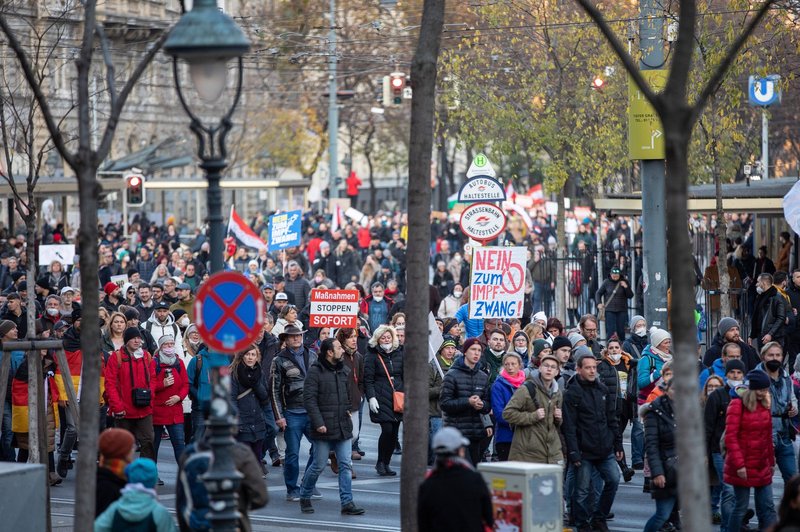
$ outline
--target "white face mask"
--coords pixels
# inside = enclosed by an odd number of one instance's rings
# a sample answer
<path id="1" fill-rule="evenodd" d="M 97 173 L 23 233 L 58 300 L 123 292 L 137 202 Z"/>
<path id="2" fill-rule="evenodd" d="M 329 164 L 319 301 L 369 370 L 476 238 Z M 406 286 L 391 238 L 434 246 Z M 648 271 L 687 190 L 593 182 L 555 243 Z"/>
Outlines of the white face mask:
<path id="1" fill-rule="evenodd" d="M 161 348 L 161 352 L 169 356 L 173 355 L 176 351 L 174 347 L 166 347 L 162 349 Z"/>
<path id="2" fill-rule="evenodd" d="M 621 359 L 621 354 L 610 354 L 609 357 L 615 364 L 619 362 Z"/>
<path id="3" fill-rule="evenodd" d="M 378 303 L 379 303 L 383 301 L 383 296 L 378 297 L 374 296 L 373 295 L 373 300 Z"/>
<path id="4" fill-rule="evenodd" d="M 739 380 L 727 380 L 727 384 L 732 388 L 735 388 L 742 385 L 743 383 L 743 381 Z"/>
<path id="5" fill-rule="evenodd" d="M 527 347 L 516 347 L 515 345 L 515 351 L 520 354 L 525 354 L 527 351 Z"/>
<path id="6" fill-rule="evenodd" d="M 646 336 L 647 332 L 646 327 L 637 327 L 634 332 L 637 336 L 642 337 Z"/>
<path id="7" fill-rule="evenodd" d="M 138 358 L 136 359 L 142 358 L 144 353 L 142 348 L 137 348 L 133 353 L 134 358 Z"/>
<path id="8" fill-rule="evenodd" d="M 48 308 L 47 311 L 46 311 L 49 316 L 53 316 L 54 317 L 59 315 L 60 313 L 59 309 L 52 308 Z"/>
<path id="9" fill-rule="evenodd" d="M 765 291 L 764 290 L 760 285 L 756 287 L 756 290 L 758 294 L 761 294 Z"/>
<path id="10" fill-rule="evenodd" d="M 323 281 L 323 277 L 319 276 L 318 276 L 316 277 L 315 278 L 315 282 L 320 283 Z"/>
<path id="11" fill-rule="evenodd" d="M 393 344 L 391 343 L 380 343 L 380 347 L 386 352 L 389 352 L 392 348 Z"/>
<path id="12" fill-rule="evenodd" d="M 454 291 L 453 294 L 454 297 L 457 298 L 461 298 L 463 292 L 459 291 Z"/>
<path id="13" fill-rule="evenodd" d="M 178 320 L 178 325 L 182 327 L 188 327 L 190 323 L 190 322 L 189 318 L 185 316 Z"/>

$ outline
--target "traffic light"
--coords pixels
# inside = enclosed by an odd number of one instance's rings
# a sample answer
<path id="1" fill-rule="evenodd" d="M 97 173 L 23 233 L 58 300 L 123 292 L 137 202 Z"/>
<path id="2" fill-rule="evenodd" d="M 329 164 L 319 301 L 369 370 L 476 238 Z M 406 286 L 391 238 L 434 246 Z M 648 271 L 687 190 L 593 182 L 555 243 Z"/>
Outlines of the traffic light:
<path id="1" fill-rule="evenodd" d="M 593 79 L 592 84 L 592 89 L 597 91 L 601 93 L 605 85 L 605 81 L 602 77 L 598 76 L 597 76 Z"/>
<path id="2" fill-rule="evenodd" d="M 383 78 L 383 104 L 385 107 L 390 106 L 398 106 L 402 105 L 404 94 L 404 90 L 407 84 L 407 78 L 405 73 L 399 72 L 394 72 Z"/>
<path id="3" fill-rule="evenodd" d="M 143 206 L 145 202 L 145 193 L 144 176 L 137 174 L 133 174 L 126 177 L 126 202 L 128 206 Z"/>

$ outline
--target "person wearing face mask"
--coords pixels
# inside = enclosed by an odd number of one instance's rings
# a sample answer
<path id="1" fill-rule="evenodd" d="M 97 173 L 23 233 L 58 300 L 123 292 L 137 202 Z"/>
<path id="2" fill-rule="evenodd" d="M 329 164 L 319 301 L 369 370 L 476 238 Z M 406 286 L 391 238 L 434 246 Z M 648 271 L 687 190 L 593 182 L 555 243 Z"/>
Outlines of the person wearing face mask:
<path id="1" fill-rule="evenodd" d="M 635 359 L 639 360 L 644 349 L 648 343 L 647 326 L 645 318 L 639 314 L 632 317 L 629 323 L 630 334 L 625 340 L 623 344 L 623 351 L 629 354 Z"/>
<path id="2" fill-rule="evenodd" d="M 311 287 L 314 288 L 321 286 L 325 288 L 331 289 L 336 288 L 332 280 L 328 278 L 324 269 L 319 268 L 315 271 L 314 276 L 311 281 Z"/>
<path id="3" fill-rule="evenodd" d="M 717 524 L 726 524 L 733 506 L 733 487 L 723 482 L 724 459 L 721 453 L 720 441 L 725 428 L 727 410 L 732 398 L 736 395 L 736 389 L 743 385 L 746 366 L 740 359 L 729 359 L 725 365 L 725 385 L 709 394 L 704 409 L 704 420 L 706 447 L 710 457 L 710 463 L 713 467 L 719 481 L 718 485 L 711 487 L 712 523 Z"/>
<path id="4" fill-rule="evenodd" d="M 650 330 L 650 343 L 643 349 L 642 356 L 637 365 L 637 378 L 638 394 L 637 403 L 640 406 L 646 403 L 649 396 L 662 376 L 661 374 L 664 364 L 672 360 L 671 349 L 671 333 L 653 326 Z"/>
<path id="5" fill-rule="evenodd" d="M 634 417 L 635 399 L 628 391 L 632 366 L 636 364 L 631 355 L 623 351 L 620 341 L 615 335 L 608 340 L 606 348 L 602 352 L 602 358 L 597 366 L 598 377 L 607 387 L 611 396 L 615 397 L 619 432 L 621 437 L 629 421 Z M 627 465 L 625 455 L 617 461 L 625 482 L 629 482 L 634 475 L 634 470 Z"/>
<path id="6" fill-rule="evenodd" d="M 156 377 L 155 382 L 155 393 L 153 401 L 153 433 L 159 436 L 154 440 L 155 461 L 157 462 L 158 452 L 160 446 L 162 433 L 166 430 L 170 438 L 176 462 L 179 463 L 185 446 L 184 417 L 182 405 L 182 401 L 187 397 L 189 386 L 185 365 L 177 355 L 174 337 L 165 334 L 159 340 L 159 346 L 152 363 Z M 159 477 L 158 484 L 163 486 L 163 482 Z"/>
<path id="7" fill-rule="evenodd" d="M 124 345 L 118 350 L 111 354 L 105 368 L 105 385 L 109 406 L 109 413 L 115 418 L 118 428 L 123 428 L 131 432 L 141 444 L 140 457 L 155 459 L 153 420 L 153 397 L 155 396 L 157 380 L 151 354 L 142 348 L 142 337 L 138 328 L 130 327 L 124 331 Z"/>
<path id="8" fill-rule="evenodd" d="M 185 330 L 191 323 L 189 316 L 181 309 L 177 309 L 173 311 L 173 315 L 175 322 L 179 327 L 183 336 L 185 336 Z"/>
<path id="9" fill-rule="evenodd" d="M 59 297 L 55 295 L 48 295 L 44 303 L 44 309 L 45 311 L 38 321 L 37 329 L 41 327 L 43 337 L 50 337 L 54 326 L 61 318 L 60 306 L 61 302 Z"/>
<path id="10" fill-rule="evenodd" d="M 366 315 L 368 319 L 370 330 L 375 331 L 382 325 L 388 323 L 391 310 L 394 304 L 393 300 L 385 296 L 385 286 L 378 282 L 371 285 L 371 294 L 362 300 L 360 307 L 360 312 Z"/>
<path id="11" fill-rule="evenodd" d="M 439 306 L 437 314 L 438 317 L 443 319 L 454 318 L 461 304 L 461 300 L 463 293 L 463 286 L 459 283 L 455 283 L 451 292 L 447 296 L 443 298 Z"/>
<path id="12" fill-rule="evenodd" d="M 792 310 L 786 310 L 789 306 L 786 300 L 773 285 L 773 276 L 767 272 L 758 276 L 756 290 L 758 295 L 755 300 L 754 309 L 752 316 L 751 327 L 749 338 L 750 345 L 760 348 L 773 341 L 783 345 L 786 326 L 786 317 Z"/>
<path id="13" fill-rule="evenodd" d="M 781 345 L 773 340 L 762 347 L 760 354 L 762 362 L 755 368 L 765 373 L 769 378 L 769 391 L 771 398 L 772 426 L 773 440 L 775 452 L 775 460 L 785 483 L 797 473 L 797 463 L 793 448 L 795 434 L 791 419 L 798 415 L 798 403 L 790 376 L 783 366 L 784 351 Z"/>
<path id="14" fill-rule="evenodd" d="M 531 345 L 528 336 L 522 331 L 517 331 L 514 335 L 507 351 L 516 353 L 522 359 L 522 368 L 523 370 L 530 365 L 531 351 Z"/>

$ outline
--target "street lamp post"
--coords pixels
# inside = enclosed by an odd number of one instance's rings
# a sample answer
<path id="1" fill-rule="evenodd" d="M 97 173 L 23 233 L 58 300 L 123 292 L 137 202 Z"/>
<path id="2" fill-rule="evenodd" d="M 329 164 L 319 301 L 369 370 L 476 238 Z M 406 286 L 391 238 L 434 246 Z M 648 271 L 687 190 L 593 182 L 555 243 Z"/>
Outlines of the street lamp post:
<path id="1" fill-rule="evenodd" d="M 226 167 L 226 137 L 232 126 L 231 118 L 241 97 L 243 70 L 242 56 L 250 50 L 250 43 L 238 25 L 217 7 L 216 0 L 195 0 L 191 11 L 184 14 L 172 30 L 164 46 L 164 52 L 173 57 L 173 69 L 178 97 L 191 122 L 190 129 L 198 139 L 198 155 L 208 183 L 207 196 L 210 237 L 210 269 L 212 274 L 223 271 L 223 223 L 220 181 L 222 172 Z M 210 468 L 203 478 L 211 500 L 211 514 L 209 518 L 215 531 L 238 531 L 237 492 L 242 476 L 235 468 L 231 451 L 234 441 L 233 434 L 236 424 L 230 399 L 230 376 L 227 369 L 229 356 L 213 352 L 208 359 L 211 372 L 212 396 L 207 424 L 208 440 L 214 458 Z M 232 103 L 215 126 L 206 125 L 191 109 L 182 91 L 179 63 L 183 61 L 188 64 L 191 79 L 200 98 L 208 103 L 215 103 L 226 89 L 228 62 L 233 59 L 237 60 L 236 88 Z"/>

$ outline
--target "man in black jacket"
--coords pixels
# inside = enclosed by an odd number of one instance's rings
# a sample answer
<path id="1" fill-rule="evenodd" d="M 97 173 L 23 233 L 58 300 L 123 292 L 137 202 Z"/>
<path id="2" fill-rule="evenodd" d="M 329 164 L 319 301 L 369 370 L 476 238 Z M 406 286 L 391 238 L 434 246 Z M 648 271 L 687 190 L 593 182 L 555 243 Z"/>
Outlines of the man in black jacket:
<path id="1" fill-rule="evenodd" d="M 759 349 L 768 343 L 775 341 L 783 345 L 785 332 L 788 302 L 773 285 L 773 278 L 771 274 L 763 273 L 758 276 L 757 296 L 755 302 L 751 325 L 750 340 L 750 345 L 757 345 Z"/>
<path id="2" fill-rule="evenodd" d="M 307 471 L 303 480 L 300 496 L 300 505 L 302 513 L 312 513 L 311 496 L 319 476 L 326 466 L 329 455 L 332 451 L 331 466 L 338 474 L 341 513 L 345 515 L 360 515 L 365 513 L 364 509 L 356 506 L 353 501 L 351 482 L 351 451 L 352 429 L 351 404 L 348 384 L 350 371 L 343 361 L 344 350 L 339 341 L 334 338 L 328 338 L 321 343 L 318 360 L 309 368 L 303 391 L 303 403 L 308 414 L 309 422 L 316 439 L 312 465 Z"/>
<path id="3" fill-rule="evenodd" d="M 569 466 L 575 468 L 575 492 L 571 507 L 579 532 L 599 531 L 608 532 L 606 521 L 612 507 L 619 482 L 619 472 L 616 461 L 624 457 L 621 436 L 619 432 L 614 400 L 607 388 L 597 377 L 597 360 L 587 353 L 576 359 L 577 374 L 575 381 L 567 389 L 564 396 L 563 423 L 562 429 L 567 446 Z M 589 507 L 592 474 L 596 470 L 604 482 L 603 491 L 593 507 Z"/>
<path id="4" fill-rule="evenodd" d="M 711 344 L 704 355 L 702 362 L 705 367 L 712 367 L 714 361 L 720 358 L 722 353 L 722 347 L 728 343 L 736 343 L 740 348 L 743 362 L 745 366 L 745 373 L 754 369 L 761 361 L 759 356 L 754 347 L 744 342 L 740 335 L 740 327 L 738 322 L 733 318 L 725 317 L 719 320 L 717 328 L 717 332 L 712 340 Z"/>

